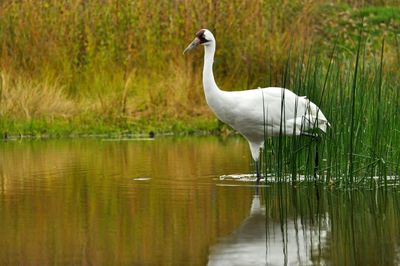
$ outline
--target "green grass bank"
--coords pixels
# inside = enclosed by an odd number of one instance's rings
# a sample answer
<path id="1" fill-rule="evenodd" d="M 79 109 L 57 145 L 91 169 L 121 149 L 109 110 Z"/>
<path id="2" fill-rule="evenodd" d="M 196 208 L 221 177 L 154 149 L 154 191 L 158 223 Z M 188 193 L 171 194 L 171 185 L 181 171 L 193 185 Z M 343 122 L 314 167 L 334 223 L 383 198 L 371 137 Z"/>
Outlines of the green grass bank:
<path id="1" fill-rule="evenodd" d="M 0 5 L 0 129 L 1 135 L 67 136 L 71 135 L 127 132 L 144 133 L 151 131 L 160 132 L 192 133 L 198 131 L 229 130 L 217 122 L 205 103 L 201 83 L 202 51 L 198 50 L 188 56 L 183 56 L 182 51 L 198 29 L 204 27 L 210 28 L 216 35 L 218 46 L 215 65 L 215 76 L 221 88 L 227 90 L 239 90 L 270 86 L 285 86 L 298 92 L 297 84 L 285 84 L 284 78 L 289 54 L 294 58 L 318 56 L 318 63 L 327 68 L 332 48 L 336 42 L 336 54 L 346 58 L 354 58 L 357 45 L 357 29 L 363 17 L 365 64 L 374 64 L 374 58 L 379 57 L 381 42 L 385 38 L 385 61 L 384 74 L 391 75 L 398 69 L 400 60 L 399 51 L 400 8 L 395 1 L 369 1 L 362 5 L 357 1 L 208 1 L 144 1 L 112 0 L 99 2 L 75 0 L 65 1 L 28 1 L 3 1 Z M 293 78 L 293 73 L 287 73 Z"/>

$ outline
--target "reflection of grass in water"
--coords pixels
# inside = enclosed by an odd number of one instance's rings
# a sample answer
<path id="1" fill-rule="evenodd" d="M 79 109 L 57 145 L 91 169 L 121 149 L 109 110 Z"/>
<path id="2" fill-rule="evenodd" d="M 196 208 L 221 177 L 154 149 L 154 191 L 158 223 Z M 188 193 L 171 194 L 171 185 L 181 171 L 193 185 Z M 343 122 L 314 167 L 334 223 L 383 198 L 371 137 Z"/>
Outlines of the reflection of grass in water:
<path id="1" fill-rule="evenodd" d="M 264 164 L 263 169 L 265 173 L 271 173 L 279 178 L 290 175 L 293 181 L 300 175 L 305 175 L 306 179 L 313 180 L 316 168 L 318 168 L 318 180 L 336 184 L 340 186 L 357 185 L 370 185 L 375 184 L 374 179 L 386 184 L 386 176 L 399 176 L 400 154 L 400 119 L 398 111 L 400 107 L 398 73 L 390 71 L 384 72 L 384 40 L 382 44 L 379 58 L 367 56 L 364 47 L 365 40 L 360 40 L 355 61 L 333 53 L 329 64 L 325 64 L 323 60 L 317 55 L 310 55 L 305 63 L 304 56 L 295 62 L 287 64 L 287 69 L 283 78 L 283 84 L 299 95 L 306 95 L 319 106 L 331 125 L 326 134 L 321 135 L 321 141 L 315 141 L 311 138 L 303 137 L 288 137 L 266 138 L 263 160 Z"/>
<path id="2" fill-rule="evenodd" d="M 389 265 L 396 264 L 396 255 L 398 261 L 398 247 L 400 243 L 398 238 L 400 225 L 399 224 L 400 207 L 398 203 L 398 193 L 384 189 L 353 191 L 348 192 L 327 190 L 322 186 L 315 186 L 312 182 L 299 187 L 288 184 L 277 184 L 263 188 L 262 206 L 265 204 L 267 225 L 267 248 L 276 245 L 276 241 L 282 241 L 287 255 L 297 258 L 296 251 L 300 246 L 304 248 L 306 252 L 300 254 L 301 258 L 306 257 L 316 264 L 351 265 Z M 302 238 L 305 234 L 308 237 Z"/>
<path id="3" fill-rule="evenodd" d="M 0 265 L 31 265 L 33 260 L 38 265 L 64 263 L 78 265 L 88 260 L 95 264 L 118 265 L 123 264 L 164 265 L 167 260 L 172 265 L 184 264 L 189 260 L 206 260 L 206 249 L 220 237 L 234 230 L 246 216 L 250 202 L 251 190 L 214 187 L 209 173 L 223 173 L 225 169 L 237 170 L 248 167 L 244 159 L 231 152 L 232 147 L 243 154 L 247 149 L 246 144 L 233 138 L 222 140 L 215 137 L 197 138 L 159 138 L 152 142 L 113 142 L 94 140 L 60 140 L 1 143 L 0 148 L 0 217 Z M 149 181 L 132 179 L 151 177 Z"/>

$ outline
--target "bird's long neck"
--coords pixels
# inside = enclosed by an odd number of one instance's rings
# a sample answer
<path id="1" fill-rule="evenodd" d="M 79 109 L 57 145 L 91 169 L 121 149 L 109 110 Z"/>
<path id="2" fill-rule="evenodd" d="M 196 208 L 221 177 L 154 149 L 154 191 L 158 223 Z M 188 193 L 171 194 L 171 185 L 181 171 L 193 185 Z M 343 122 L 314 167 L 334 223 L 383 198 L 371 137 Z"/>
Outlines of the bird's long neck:
<path id="1" fill-rule="evenodd" d="M 206 100 L 209 106 L 215 111 L 216 103 L 220 97 L 221 91 L 218 87 L 214 79 L 213 70 L 213 65 L 215 50 L 215 42 L 204 47 L 205 49 L 204 57 L 203 78 L 203 83 Z"/>

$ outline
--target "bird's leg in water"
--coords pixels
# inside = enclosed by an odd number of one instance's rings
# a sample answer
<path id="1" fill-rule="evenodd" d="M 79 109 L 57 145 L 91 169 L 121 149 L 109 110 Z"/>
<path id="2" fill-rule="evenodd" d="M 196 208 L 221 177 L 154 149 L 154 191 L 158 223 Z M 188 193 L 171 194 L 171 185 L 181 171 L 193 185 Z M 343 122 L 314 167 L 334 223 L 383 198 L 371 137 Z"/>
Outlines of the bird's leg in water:
<path id="1" fill-rule="evenodd" d="M 257 160 L 258 161 L 255 161 L 256 170 L 257 182 L 256 180 L 257 184 L 259 184 L 261 177 L 259 164 L 259 160 Z"/>
<path id="2" fill-rule="evenodd" d="M 319 168 L 319 156 L 318 145 L 321 140 L 321 137 L 318 135 L 311 134 L 306 132 L 304 132 L 301 134 L 307 137 L 310 137 L 312 140 L 316 142 L 316 151 L 314 165 L 314 176 L 315 182 L 317 181 L 317 177 Z"/>
<path id="3" fill-rule="evenodd" d="M 318 202 L 319 204 L 319 198 L 320 198 L 319 194 L 319 190 L 317 184 L 317 177 L 319 170 L 319 152 L 318 145 L 320 142 L 322 137 L 318 136 L 315 138 L 316 142 L 316 152 L 315 157 L 314 174 L 314 179 L 316 190 L 316 194 Z"/>
<path id="4" fill-rule="evenodd" d="M 318 148 L 318 144 L 317 142 L 316 147 L 315 159 L 314 172 L 314 178 L 316 182 L 317 178 L 317 177 L 319 169 L 319 155 Z"/>

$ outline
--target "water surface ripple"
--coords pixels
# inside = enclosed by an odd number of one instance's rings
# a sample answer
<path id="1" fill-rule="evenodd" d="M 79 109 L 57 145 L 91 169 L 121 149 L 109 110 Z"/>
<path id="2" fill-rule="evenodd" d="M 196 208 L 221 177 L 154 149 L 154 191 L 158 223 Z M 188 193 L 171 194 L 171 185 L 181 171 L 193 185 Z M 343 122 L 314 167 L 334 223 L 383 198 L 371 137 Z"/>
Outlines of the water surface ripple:
<path id="1" fill-rule="evenodd" d="M 256 188 L 253 182 L 219 177 L 252 174 L 250 155 L 246 141 L 236 137 L 224 139 L 208 137 L 173 138 L 169 137 L 146 141 L 105 141 L 92 139 L 86 140 L 16 141 L 0 143 L 0 265 L 178 265 L 396 265 L 400 264 L 400 212 L 399 193 L 394 190 L 382 190 L 339 192 L 305 183 L 299 186 L 275 182 Z"/>

